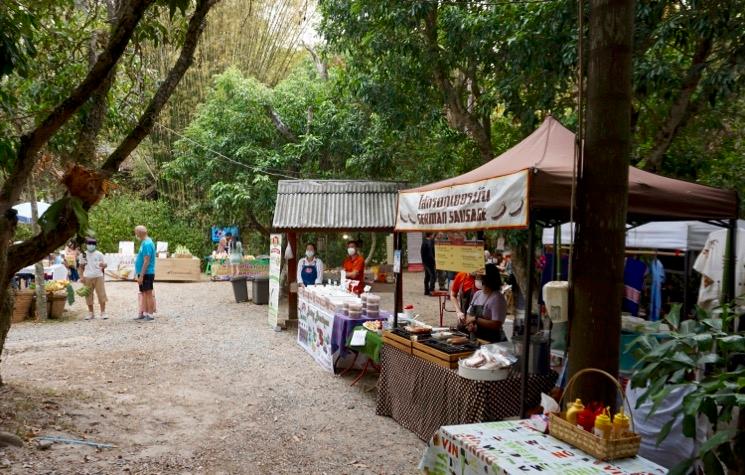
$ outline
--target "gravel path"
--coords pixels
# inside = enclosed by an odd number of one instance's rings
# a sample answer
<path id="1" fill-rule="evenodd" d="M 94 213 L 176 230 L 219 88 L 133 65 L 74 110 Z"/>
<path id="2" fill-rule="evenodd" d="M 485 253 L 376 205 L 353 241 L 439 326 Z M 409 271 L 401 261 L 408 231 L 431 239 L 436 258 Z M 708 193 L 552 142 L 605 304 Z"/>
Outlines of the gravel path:
<path id="1" fill-rule="evenodd" d="M 156 284 L 159 315 L 154 323 L 135 323 L 136 293 L 132 283 L 107 283 L 110 320 L 80 321 L 85 311 L 79 300 L 60 322 L 16 324 L 12 327 L 0 369 L 7 386 L 0 394 L 0 429 L 24 432 L 27 437 L 37 434 L 82 437 L 98 442 L 114 444 L 117 448 L 98 450 L 88 447 L 55 444 L 50 450 L 39 451 L 29 443 L 22 449 L 0 449 L 0 471 L 11 473 L 204 473 L 277 474 L 414 473 L 425 444 L 391 419 L 375 416 L 375 379 L 369 378 L 354 387 L 349 387 L 352 377 L 339 378 L 325 372 L 295 343 L 295 332 L 274 333 L 266 323 L 266 307 L 233 303 L 230 284 L 205 282 L 189 284 Z M 405 282 L 410 292 L 405 298 L 433 316 L 437 299 L 418 297 L 420 275 L 414 275 Z"/>

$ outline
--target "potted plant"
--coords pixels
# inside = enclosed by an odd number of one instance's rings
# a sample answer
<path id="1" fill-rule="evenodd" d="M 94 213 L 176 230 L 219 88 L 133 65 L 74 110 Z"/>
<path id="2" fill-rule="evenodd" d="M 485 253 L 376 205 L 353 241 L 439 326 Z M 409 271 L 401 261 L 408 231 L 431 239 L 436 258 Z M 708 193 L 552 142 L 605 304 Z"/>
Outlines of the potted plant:
<path id="1" fill-rule="evenodd" d="M 736 320 L 730 306 L 720 307 L 721 315 L 715 316 L 698 308 L 694 319 L 680 321 L 680 305 L 675 305 L 665 318 L 672 331 L 669 338 L 661 342 L 653 335 L 643 335 L 633 341 L 629 346 L 638 345 L 639 362 L 631 381 L 632 387 L 646 388 L 638 401 L 637 407 L 646 401 L 652 401 L 652 411 L 661 404 L 674 388 L 684 386 L 689 391 L 669 422 L 663 426 L 657 440 L 658 446 L 668 435 L 675 420 L 682 415 L 683 435 L 694 438 L 699 416 L 705 417 L 711 425 L 714 434 L 701 445 L 695 457 L 683 461 L 669 473 L 687 474 L 695 462 L 702 461 L 706 474 L 745 473 L 745 333 L 735 328 Z M 738 411 L 737 421 L 732 420 Z"/>

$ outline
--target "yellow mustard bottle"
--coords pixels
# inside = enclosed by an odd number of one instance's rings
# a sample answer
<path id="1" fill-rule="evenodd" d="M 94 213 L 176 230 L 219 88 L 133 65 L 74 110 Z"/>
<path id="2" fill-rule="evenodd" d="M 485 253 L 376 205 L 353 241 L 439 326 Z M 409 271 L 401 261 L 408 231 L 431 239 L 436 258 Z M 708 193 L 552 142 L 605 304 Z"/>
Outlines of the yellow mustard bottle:
<path id="1" fill-rule="evenodd" d="M 595 420 L 594 430 L 594 434 L 605 439 L 610 439 L 613 427 L 609 414 L 609 408 L 606 408 L 603 413 L 597 416 Z"/>
<path id="2" fill-rule="evenodd" d="M 630 429 L 630 422 L 629 417 L 625 415 L 622 407 L 619 413 L 616 414 L 613 419 L 613 438 L 620 438 L 624 436 Z"/>
<path id="3" fill-rule="evenodd" d="M 576 425 L 577 421 L 577 415 L 585 408 L 581 400 L 582 399 L 577 398 L 574 403 L 570 403 L 568 409 L 566 413 L 566 418 L 567 422 L 571 423 Z"/>

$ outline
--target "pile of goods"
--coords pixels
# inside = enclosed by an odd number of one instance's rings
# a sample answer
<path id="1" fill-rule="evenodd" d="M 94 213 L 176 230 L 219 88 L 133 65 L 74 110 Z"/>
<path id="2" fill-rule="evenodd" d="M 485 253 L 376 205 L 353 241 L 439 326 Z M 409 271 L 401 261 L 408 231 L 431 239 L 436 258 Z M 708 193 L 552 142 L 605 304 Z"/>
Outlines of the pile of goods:
<path id="1" fill-rule="evenodd" d="M 182 245 L 178 245 L 173 253 L 173 257 L 180 258 L 191 258 L 192 254 L 188 248 Z"/>
<path id="2" fill-rule="evenodd" d="M 384 328 L 384 322 L 383 322 L 379 320 L 371 320 L 373 321 L 369 321 L 363 322 L 363 327 L 369 331 L 376 332 L 374 333 L 382 334 L 382 332 Z"/>
<path id="3" fill-rule="evenodd" d="M 498 344 L 490 344 L 488 345 L 483 345 L 470 356 L 459 361 L 459 375 L 468 379 L 493 381 L 507 378 L 510 370 L 517 361 L 517 357 L 505 346 Z"/>
<path id="4" fill-rule="evenodd" d="M 52 281 L 46 282 L 44 288 L 47 293 L 52 293 L 62 291 L 67 289 L 68 285 L 70 285 L 69 281 L 65 280 L 54 280 Z"/>
<path id="5" fill-rule="evenodd" d="M 358 297 L 356 294 L 349 292 L 337 286 L 331 286 L 311 285 L 313 286 L 301 287 L 297 290 L 300 298 L 310 302 L 322 308 L 328 312 L 337 314 L 352 318 L 379 318 L 384 319 L 389 317 L 388 313 L 380 310 L 379 306 L 380 302 L 380 296 L 368 293 L 365 293 Z"/>
<path id="6" fill-rule="evenodd" d="M 633 432 L 632 421 L 622 408 L 615 415 L 611 415 L 610 407 L 598 402 L 593 402 L 585 406 L 579 398 L 572 403 L 568 404 L 566 412 L 551 413 L 549 417 L 549 430 L 551 435 L 568 443 L 602 460 L 609 460 L 635 456 L 638 452 L 640 445 L 641 437 Z M 583 374 L 594 373 L 601 374 L 613 381 L 619 393 L 627 406 L 628 403 L 620 385 L 614 377 L 604 371 L 588 368 L 575 374 L 567 384 L 564 395 L 568 394 L 577 378 Z"/>

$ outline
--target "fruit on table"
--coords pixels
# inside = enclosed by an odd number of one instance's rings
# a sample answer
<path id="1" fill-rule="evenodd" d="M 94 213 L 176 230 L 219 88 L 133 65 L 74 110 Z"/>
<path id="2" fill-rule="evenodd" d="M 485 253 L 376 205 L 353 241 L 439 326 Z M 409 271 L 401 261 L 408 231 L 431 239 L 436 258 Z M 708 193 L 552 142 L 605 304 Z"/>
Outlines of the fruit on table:
<path id="1" fill-rule="evenodd" d="M 50 281 L 45 284 L 44 288 L 46 292 L 55 292 L 65 290 L 68 285 L 69 285 L 69 281 L 65 280 L 53 280 L 55 281 Z"/>
<path id="2" fill-rule="evenodd" d="M 190 251 L 186 246 L 180 245 L 175 248 L 174 254 L 181 255 L 192 255 Z"/>

